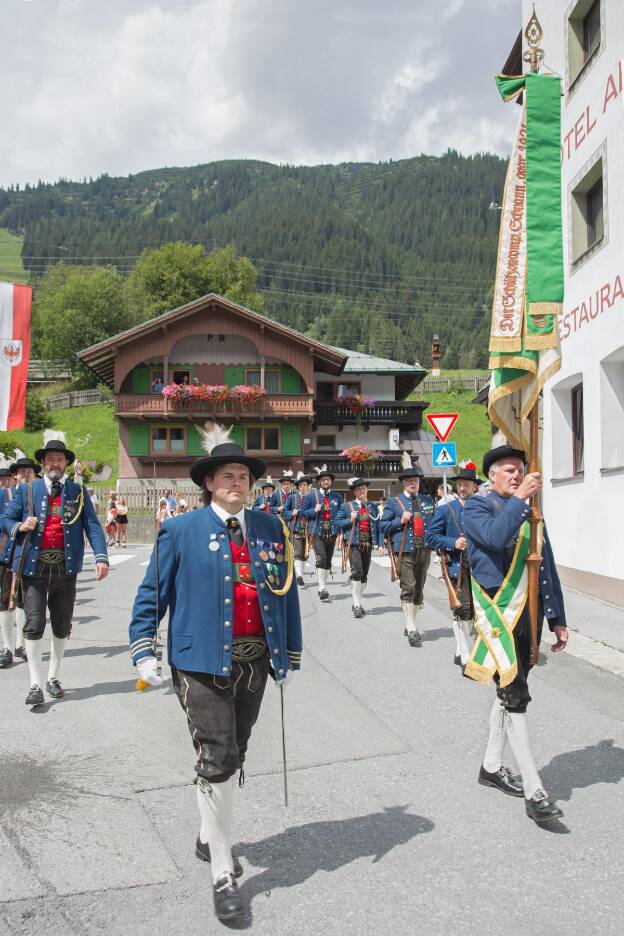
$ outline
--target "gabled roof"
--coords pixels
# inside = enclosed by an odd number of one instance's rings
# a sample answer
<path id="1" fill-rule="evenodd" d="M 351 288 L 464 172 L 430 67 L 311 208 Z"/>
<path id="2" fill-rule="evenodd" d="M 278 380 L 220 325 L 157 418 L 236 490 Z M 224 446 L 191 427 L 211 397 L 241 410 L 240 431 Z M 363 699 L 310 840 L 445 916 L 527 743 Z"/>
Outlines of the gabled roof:
<path id="1" fill-rule="evenodd" d="M 103 382 L 112 385 L 114 380 L 114 366 L 115 356 L 119 348 L 126 344 L 135 342 L 168 324 L 194 314 L 215 305 L 226 309 L 255 323 L 260 324 L 298 343 L 305 345 L 313 356 L 317 368 L 336 375 L 341 373 L 350 352 L 344 352 L 309 338 L 299 332 L 250 309 L 230 301 L 214 292 L 133 327 L 85 349 L 78 353 L 80 361 L 94 371 Z"/>
<path id="2" fill-rule="evenodd" d="M 348 357 L 343 369 L 343 374 L 363 375 L 368 374 L 395 376 L 395 396 L 397 400 L 405 399 L 412 390 L 420 383 L 427 373 L 426 369 L 419 364 L 412 365 L 345 349 L 336 349 Z"/>

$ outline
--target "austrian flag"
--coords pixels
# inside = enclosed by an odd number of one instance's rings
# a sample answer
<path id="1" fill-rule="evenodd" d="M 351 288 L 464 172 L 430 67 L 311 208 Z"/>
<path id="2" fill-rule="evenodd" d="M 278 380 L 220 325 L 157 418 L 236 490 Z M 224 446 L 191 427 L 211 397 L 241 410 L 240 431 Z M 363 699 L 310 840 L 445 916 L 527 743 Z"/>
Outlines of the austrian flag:
<path id="1" fill-rule="evenodd" d="M 0 282 L 0 430 L 4 431 L 23 428 L 25 419 L 25 407 L 30 348 L 32 291 L 31 287 L 4 282 Z"/>

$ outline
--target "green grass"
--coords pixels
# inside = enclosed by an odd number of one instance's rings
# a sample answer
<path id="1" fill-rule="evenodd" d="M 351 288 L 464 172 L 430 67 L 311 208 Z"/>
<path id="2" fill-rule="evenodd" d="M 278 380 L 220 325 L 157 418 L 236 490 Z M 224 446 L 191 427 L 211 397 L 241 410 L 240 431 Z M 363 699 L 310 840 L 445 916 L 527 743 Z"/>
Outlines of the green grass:
<path id="1" fill-rule="evenodd" d="M 113 472 L 111 481 L 117 478 L 119 466 L 119 449 L 118 426 L 113 417 L 112 405 L 98 404 L 96 405 L 56 410 L 51 413 L 53 429 L 58 429 L 66 433 L 66 444 L 84 461 L 102 462 L 111 466 Z M 23 430 L 0 433 L 3 450 L 10 444 L 11 448 L 18 447 L 29 456 L 33 456 L 35 450 L 43 446 L 43 432 L 30 433 Z"/>
<path id="2" fill-rule="evenodd" d="M 426 413 L 459 413 L 459 417 L 448 440 L 457 443 L 457 461 L 474 460 L 480 470 L 483 455 L 491 446 L 491 435 L 490 424 L 485 406 L 471 403 L 475 396 L 474 392 L 423 393 L 416 389 L 411 398 L 429 401 L 429 405 L 423 416 L 423 429 L 432 430 L 426 418 Z"/>
<path id="3" fill-rule="evenodd" d="M 0 229 L 0 280 L 24 284 L 29 284 L 29 279 L 28 275 L 24 269 L 21 257 L 22 242 L 22 238 L 12 235 L 5 229 Z"/>

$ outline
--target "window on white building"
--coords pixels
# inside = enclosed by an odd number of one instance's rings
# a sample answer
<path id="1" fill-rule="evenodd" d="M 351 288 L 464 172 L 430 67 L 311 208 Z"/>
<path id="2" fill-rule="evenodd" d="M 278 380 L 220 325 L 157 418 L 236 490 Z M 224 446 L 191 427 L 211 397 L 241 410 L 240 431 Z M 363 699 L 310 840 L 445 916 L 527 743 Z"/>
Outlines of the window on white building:
<path id="1" fill-rule="evenodd" d="M 606 470 L 624 467 L 624 345 L 602 360 L 600 365 L 601 407 L 601 469 Z"/>
<path id="2" fill-rule="evenodd" d="M 567 48 L 568 52 L 568 87 L 571 88 L 598 54 L 601 47 L 603 35 L 603 20 L 602 0 L 577 0 L 571 7 L 568 16 Z"/>
<path id="3" fill-rule="evenodd" d="M 551 397 L 552 403 L 552 476 L 555 481 L 569 480 L 584 477 L 584 428 L 583 383 L 581 374 L 575 374 L 563 380 L 553 388 Z"/>
<path id="4" fill-rule="evenodd" d="M 583 386 L 582 382 L 571 389 L 572 427 L 572 457 L 573 475 L 576 476 L 583 474 L 584 470 L 584 422 L 583 399 Z"/>
<path id="5" fill-rule="evenodd" d="M 599 158 L 573 189 L 571 193 L 572 262 L 573 266 L 583 260 L 587 254 L 597 249 L 604 240 L 605 228 L 605 208 L 603 194 L 604 190 L 603 181 L 603 159 Z"/>

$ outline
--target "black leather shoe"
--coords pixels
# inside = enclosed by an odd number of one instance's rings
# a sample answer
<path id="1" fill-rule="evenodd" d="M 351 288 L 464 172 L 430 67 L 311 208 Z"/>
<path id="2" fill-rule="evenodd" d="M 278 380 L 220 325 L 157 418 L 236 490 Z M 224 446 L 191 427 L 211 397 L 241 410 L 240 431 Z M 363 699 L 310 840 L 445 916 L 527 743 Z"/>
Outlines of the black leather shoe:
<path id="1" fill-rule="evenodd" d="M 213 895 L 215 911 L 218 919 L 225 921 L 230 921 L 243 916 L 245 911 L 243 901 L 238 890 L 237 884 L 234 878 L 227 873 L 213 885 Z"/>
<path id="2" fill-rule="evenodd" d="M 355 619 L 359 619 L 363 617 L 363 610 L 362 608 L 358 606 L 353 606 L 352 609 Z"/>
<path id="3" fill-rule="evenodd" d="M 16 657 L 26 661 L 27 659 L 26 651 L 24 646 L 20 646 L 15 649 L 14 653 L 14 657 Z"/>
<path id="4" fill-rule="evenodd" d="M 42 704 L 44 703 L 44 697 L 43 692 L 39 686 L 35 684 L 30 689 L 24 704 L 32 706 Z"/>
<path id="5" fill-rule="evenodd" d="M 319 599 L 322 600 L 327 600 L 329 599 L 329 595 L 328 590 L 324 589 L 320 591 L 319 592 Z"/>
<path id="6" fill-rule="evenodd" d="M 0 653 L 0 668 L 5 668 L 11 665 L 13 661 L 13 655 L 9 649 L 5 647 Z"/>
<path id="7" fill-rule="evenodd" d="M 422 638 L 418 631 L 412 631 L 407 634 L 409 643 L 411 647 L 422 647 Z"/>
<path id="8" fill-rule="evenodd" d="M 511 796 L 521 797 L 524 795 L 523 788 L 517 777 L 513 776 L 511 772 L 508 768 L 502 767 L 496 772 L 488 772 L 482 765 L 479 772 L 478 779 L 478 783 L 482 785 L 494 787 Z"/>
<path id="9" fill-rule="evenodd" d="M 554 801 L 550 799 L 544 791 L 539 791 L 532 799 L 525 799 L 525 807 L 527 815 L 539 824 L 549 822 L 561 818 L 563 814 L 562 810 L 558 807 Z"/>
<path id="10" fill-rule="evenodd" d="M 454 665 L 461 666 L 461 658 L 459 655 L 455 655 L 453 661 Z"/>
<path id="11" fill-rule="evenodd" d="M 210 863 L 211 859 L 209 844 L 202 843 L 198 835 L 196 843 L 196 857 L 201 860 Z M 234 859 L 234 867 L 233 869 L 234 877 L 238 878 L 243 875 L 243 869 L 240 863 L 237 859 Z"/>
<path id="12" fill-rule="evenodd" d="M 296 578 L 296 582 L 299 587 L 304 586 L 305 584 L 303 577 L 304 576 L 297 576 Z"/>
<path id="13" fill-rule="evenodd" d="M 46 691 L 50 697 L 57 699 L 64 697 L 64 691 L 58 679 L 49 679 L 46 684 Z"/>

